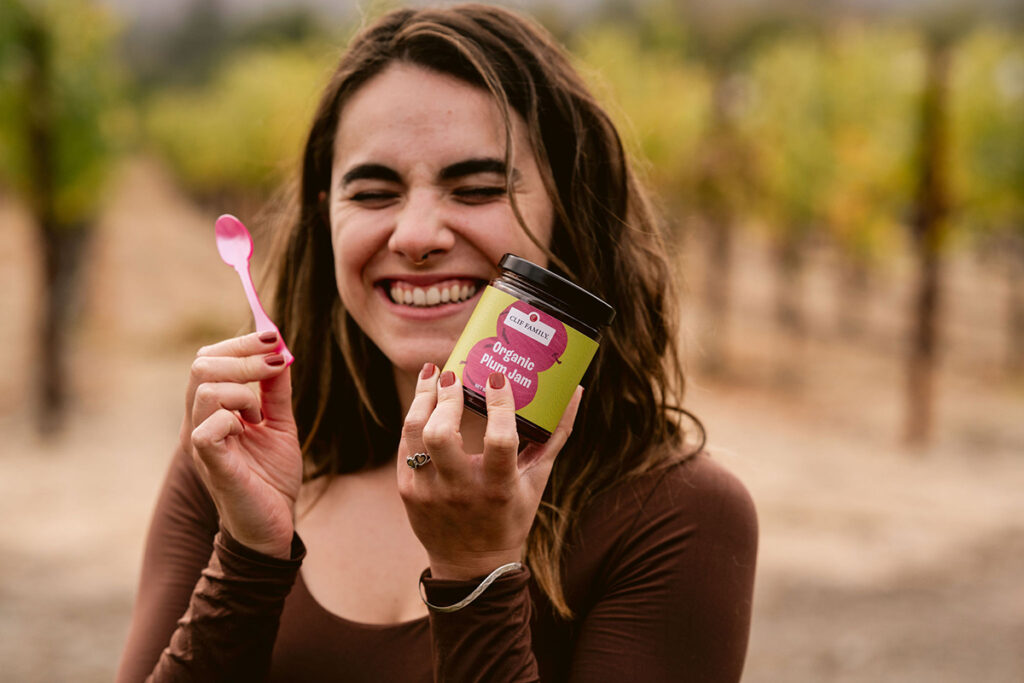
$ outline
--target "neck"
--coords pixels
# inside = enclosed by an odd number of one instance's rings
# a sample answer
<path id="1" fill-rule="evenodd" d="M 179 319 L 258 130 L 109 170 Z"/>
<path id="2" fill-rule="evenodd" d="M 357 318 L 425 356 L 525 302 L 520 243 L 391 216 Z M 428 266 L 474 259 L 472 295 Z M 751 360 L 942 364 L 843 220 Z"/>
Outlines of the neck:
<path id="1" fill-rule="evenodd" d="M 397 395 L 399 400 L 403 417 L 407 414 L 412 402 L 415 393 L 415 389 L 418 379 L 418 373 L 405 371 L 393 365 L 393 373 Z"/>

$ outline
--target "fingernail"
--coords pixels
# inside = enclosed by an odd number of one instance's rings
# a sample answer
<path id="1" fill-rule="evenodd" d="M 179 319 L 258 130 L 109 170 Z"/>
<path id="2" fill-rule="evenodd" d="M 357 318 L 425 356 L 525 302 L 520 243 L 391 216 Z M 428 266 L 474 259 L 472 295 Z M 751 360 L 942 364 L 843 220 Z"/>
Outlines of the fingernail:
<path id="1" fill-rule="evenodd" d="M 429 379 L 433 374 L 436 368 L 436 366 L 432 362 L 428 362 L 423 365 L 420 377 L 424 380 Z"/>
<path id="2" fill-rule="evenodd" d="M 273 331 L 268 331 L 260 334 L 258 338 L 262 343 L 268 344 L 277 341 L 277 333 Z"/>
<path id="3" fill-rule="evenodd" d="M 492 389 L 500 389 L 504 386 L 505 382 L 505 377 L 502 373 L 496 372 L 490 373 L 489 380 L 488 379 L 489 384 Z"/>
<path id="4" fill-rule="evenodd" d="M 454 372 L 449 370 L 441 374 L 439 381 L 441 387 L 448 387 L 454 384 L 456 378 Z"/>
<path id="5" fill-rule="evenodd" d="M 270 354 L 265 357 L 265 361 L 267 365 L 275 367 L 283 365 L 285 361 L 283 356 L 280 354 L 274 353 L 276 354 Z"/>

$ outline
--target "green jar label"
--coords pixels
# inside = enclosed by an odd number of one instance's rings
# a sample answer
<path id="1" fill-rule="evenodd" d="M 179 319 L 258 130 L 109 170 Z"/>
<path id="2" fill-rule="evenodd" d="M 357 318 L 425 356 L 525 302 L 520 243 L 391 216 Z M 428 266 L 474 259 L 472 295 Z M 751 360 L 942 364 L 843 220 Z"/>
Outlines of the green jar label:
<path id="1" fill-rule="evenodd" d="M 460 376 L 465 387 L 483 397 L 489 374 L 499 372 L 505 375 L 512 389 L 517 415 L 550 432 L 554 431 L 566 407 L 598 348 L 597 342 L 551 315 L 495 287 L 487 286 L 444 368 Z"/>

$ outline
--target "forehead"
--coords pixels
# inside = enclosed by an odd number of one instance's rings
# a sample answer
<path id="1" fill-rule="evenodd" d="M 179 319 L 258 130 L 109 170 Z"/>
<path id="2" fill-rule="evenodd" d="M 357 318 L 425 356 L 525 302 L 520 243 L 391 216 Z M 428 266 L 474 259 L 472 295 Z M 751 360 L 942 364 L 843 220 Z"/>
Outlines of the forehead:
<path id="1" fill-rule="evenodd" d="M 402 153 L 440 153 L 447 150 L 452 154 L 487 153 L 503 157 L 505 145 L 505 128 L 499 107 L 489 92 L 452 76 L 411 64 L 398 62 L 390 65 L 359 88 L 341 109 L 335 143 L 335 155 L 344 157 Z M 513 111 L 513 133 L 518 142 L 526 142 L 525 126 Z"/>

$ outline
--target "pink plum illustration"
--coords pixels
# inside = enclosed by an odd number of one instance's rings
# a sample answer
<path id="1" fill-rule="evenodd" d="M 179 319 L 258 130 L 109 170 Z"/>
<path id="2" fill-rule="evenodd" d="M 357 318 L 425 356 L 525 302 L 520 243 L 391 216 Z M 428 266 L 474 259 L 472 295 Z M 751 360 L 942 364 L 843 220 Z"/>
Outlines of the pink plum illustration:
<path id="1" fill-rule="evenodd" d="M 499 316 L 497 322 L 497 333 L 507 347 L 514 350 L 521 355 L 528 357 L 535 362 L 535 371 L 540 372 L 553 366 L 564 352 L 568 342 L 568 336 L 564 325 L 560 320 L 521 301 L 516 301 L 506 308 Z M 531 323 L 540 323 L 554 329 L 552 337 L 547 345 L 526 333 L 506 324 L 506 319 L 512 309 L 516 309 L 517 313 Z"/>

